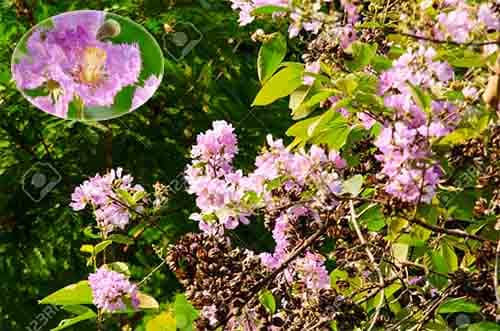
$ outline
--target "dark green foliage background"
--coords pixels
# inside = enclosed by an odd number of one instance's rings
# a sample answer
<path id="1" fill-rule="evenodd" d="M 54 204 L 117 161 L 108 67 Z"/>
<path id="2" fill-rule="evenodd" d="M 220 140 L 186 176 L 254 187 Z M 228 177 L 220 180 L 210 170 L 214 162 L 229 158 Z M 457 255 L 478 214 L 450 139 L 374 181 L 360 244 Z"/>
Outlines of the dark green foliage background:
<path id="1" fill-rule="evenodd" d="M 105 171 L 111 155 L 113 167 L 122 166 L 133 174 L 137 181 L 148 187 L 157 181 L 179 188 L 182 184 L 180 175 L 188 161 L 189 150 L 199 132 L 207 129 L 213 120 L 224 119 L 233 123 L 240 138 L 239 166 L 250 167 L 268 132 L 281 137 L 291 122 L 284 104 L 278 104 L 252 112 L 249 106 L 259 87 L 255 64 L 258 45 L 247 42 L 250 31 L 237 27 L 237 18 L 226 1 L 212 0 L 174 1 L 158 0 L 132 1 L 18 1 L 2 0 L 0 6 L 0 201 L 0 330 L 25 330 L 44 309 L 36 301 L 66 285 L 87 277 L 90 270 L 85 264 L 85 257 L 78 251 L 83 243 L 96 243 L 83 235 L 83 229 L 94 222 L 90 214 L 72 212 L 68 207 L 72 190 L 88 176 Z M 75 9 L 101 9 L 128 17 L 141 24 L 163 45 L 163 23 L 190 22 L 202 32 L 204 38 L 185 59 L 179 62 L 173 61 L 165 51 L 165 71 L 162 85 L 152 99 L 138 111 L 110 121 L 94 124 L 59 120 L 36 109 L 17 92 L 10 75 L 10 59 L 16 43 L 31 26 L 48 17 Z M 140 279 L 159 263 L 159 258 L 155 255 L 152 243 L 165 247 L 186 232 L 195 229 L 195 225 L 187 216 L 195 209 L 193 199 L 181 189 L 174 190 L 168 212 L 159 222 L 167 236 L 152 228 L 126 253 L 114 251 L 116 258 L 125 258 L 130 262 L 134 279 Z M 50 163 L 62 175 L 62 181 L 39 203 L 32 201 L 23 191 L 21 185 L 23 174 L 39 161 Z M 179 287 L 173 275 L 165 268 L 149 281 L 145 291 L 156 297 L 160 303 L 167 303 Z M 239 243 L 257 249 L 264 244 L 260 230 L 242 229 L 237 239 Z M 39 330 L 48 330 L 68 315 L 60 313 Z M 93 326 L 82 324 L 77 330 L 90 330 Z M 111 153 L 109 148 L 112 134 Z"/>

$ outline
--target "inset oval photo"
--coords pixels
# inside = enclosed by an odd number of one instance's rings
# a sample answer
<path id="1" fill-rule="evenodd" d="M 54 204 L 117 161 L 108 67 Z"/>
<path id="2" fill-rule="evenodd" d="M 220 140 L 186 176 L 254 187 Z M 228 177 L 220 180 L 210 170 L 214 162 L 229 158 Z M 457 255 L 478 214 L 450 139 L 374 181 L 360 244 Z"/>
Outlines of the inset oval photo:
<path id="1" fill-rule="evenodd" d="M 121 116 L 138 108 L 152 96 L 160 84 L 163 73 L 163 54 L 157 42 L 143 27 L 128 19 L 115 14 L 99 11 L 86 10 L 63 13 L 41 22 L 28 32 L 19 42 L 14 52 L 12 60 L 12 73 L 18 87 L 26 98 L 37 107 L 46 112 L 64 119 L 99 121 Z"/>

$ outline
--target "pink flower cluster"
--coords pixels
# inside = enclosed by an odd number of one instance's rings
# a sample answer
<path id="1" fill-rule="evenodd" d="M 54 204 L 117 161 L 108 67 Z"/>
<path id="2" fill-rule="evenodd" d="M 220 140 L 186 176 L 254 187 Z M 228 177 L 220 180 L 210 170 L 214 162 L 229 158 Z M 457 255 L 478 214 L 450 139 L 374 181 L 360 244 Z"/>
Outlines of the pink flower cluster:
<path id="1" fill-rule="evenodd" d="M 69 205 L 76 211 L 82 210 L 89 204 L 92 208 L 97 222 L 101 230 L 106 234 L 118 228 L 123 230 L 129 222 L 132 216 L 127 203 L 122 201 L 117 193 L 118 190 L 122 190 L 133 196 L 136 192 L 144 192 L 144 188 L 137 184 L 133 185 L 133 177 L 129 175 L 124 175 L 122 167 L 112 170 L 103 176 L 97 174 L 84 182 L 80 186 L 76 187 L 71 197 L 72 201 Z M 135 207 L 138 211 L 142 210 L 145 199 L 143 197 Z"/>
<path id="2" fill-rule="evenodd" d="M 243 26 L 251 23 L 255 18 L 252 13 L 255 9 L 266 6 L 275 6 L 288 7 L 288 0 L 231 0 L 233 10 L 239 10 L 239 22 L 241 26 Z"/>
<path id="3" fill-rule="evenodd" d="M 106 267 L 101 267 L 94 273 L 89 275 L 88 280 L 92 291 L 93 301 L 97 308 L 107 312 L 113 312 L 126 309 L 127 307 L 125 301 L 130 300 L 131 306 L 136 309 L 139 305 L 138 293 L 136 285 L 132 284 L 123 274 L 106 269 Z"/>
<path id="4" fill-rule="evenodd" d="M 238 211 L 236 207 L 243 197 L 244 193 L 241 184 L 243 177 L 241 171 L 234 171 L 232 161 L 238 150 L 236 137 L 232 126 L 224 121 L 214 121 L 212 129 L 197 136 L 197 143 L 192 149 L 191 154 L 194 162 L 188 166 L 185 177 L 189 185 L 188 192 L 196 195 L 196 203 L 201 212 L 192 214 L 191 218 L 199 222 L 200 227 L 204 232 L 214 233 L 220 230 L 220 224 L 229 229 L 234 229 L 241 222 L 247 224 L 246 213 Z"/>
<path id="5" fill-rule="evenodd" d="M 266 6 L 275 6 L 284 7 L 287 11 L 290 22 L 288 33 L 290 38 L 296 38 L 302 30 L 314 34 L 318 34 L 323 30 L 339 39 L 339 42 L 343 48 L 347 48 L 356 38 L 356 32 L 354 28 L 355 23 L 359 20 L 359 10 L 354 1 L 348 0 L 342 0 L 341 3 L 346 24 L 342 23 L 337 19 L 332 19 L 333 16 L 328 14 L 324 11 L 324 5 L 333 1 L 329 0 L 318 0 L 302 2 L 290 2 L 286 0 L 231 0 L 233 9 L 239 11 L 239 21 L 242 26 L 246 25 L 254 21 L 253 11 L 258 8 Z M 276 13 L 275 16 L 281 16 L 288 15 L 285 11 L 282 13 Z"/>
<path id="6" fill-rule="evenodd" d="M 329 274 L 324 264 L 324 257 L 320 255 L 311 252 L 307 252 L 304 257 L 297 260 L 296 263 L 296 267 L 303 282 L 308 289 L 330 289 L 330 279 Z"/>
<path id="7" fill-rule="evenodd" d="M 379 91 L 384 97 L 384 102 L 386 106 L 395 110 L 395 122 L 386 125 L 375 142 L 381 153 L 377 157 L 383 164 L 382 174 L 389 178 L 385 189 L 388 193 L 408 202 L 429 202 L 434 195 L 441 173 L 440 169 L 436 162 L 432 161 L 429 139 L 443 136 L 449 133 L 456 125 L 460 119 L 456 105 L 443 101 L 433 101 L 430 110 L 421 109 L 414 101 L 409 83 L 424 89 L 443 90 L 453 77 L 453 69 L 446 63 L 433 60 L 436 55 L 434 49 L 421 47 L 415 52 L 410 50 L 395 61 L 393 67 L 381 75 L 379 86 Z"/>
<path id="8" fill-rule="evenodd" d="M 293 204 L 295 197 L 304 192 L 314 192 L 306 203 L 299 203 L 282 211 L 275 221 L 272 234 L 276 244 L 274 252 L 261 254 L 262 264 L 271 269 L 277 269 L 290 253 L 291 245 L 289 239 L 293 234 L 294 226 L 301 217 L 319 221 L 318 211 L 334 207 L 338 204 L 334 197 L 342 191 L 342 184 L 337 170 L 345 167 L 346 163 L 336 151 L 327 152 L 318 146 L 312 146 L 308 152 L 303 150 L 293 153 L 286 148 L 281 140 L 273 140 L 271 136 L 267 136 L 268 149 L 256 158 L 256 169 L 245 177 L 242 171 L 233 169 L 232 162 L 237 150 L 237 142 L 233 127 L 224 121 L 213 122 L 213 128 L 198 136 L 197 143 L 192 150 L 193 161 L 186 171 L 186 179 L 189 185 L 188 192 L 196 195 L 196 202 L 201 212 L 193 214 L 191 218 L 199 222 L 200 229 L 211 234 L 219 234 L 223 232 L 223 228 L 234 229 L 241 223 L 248 224 L 248 217 L 263 209 L 270 210 Z M 301 269 L 307 284 L 315 287 L 325 285 L 319 271 L 321 262 L 312 255 L 307 255 Z M 295 267 L 286 271 L 287 279 L 291 281 L 296 272 Z M 276 190 L 283 192 L 278 194 Z"/>
<path id="9" fill-rule="evenodd" d="M 434 36 L 442 40 L 450 39 L 456 42 L 463 43 L 471 41 L 474 37 L 474 34 L 484 34 L 489 31 L 500 31 L 500 15 L 494 11 L 491 4 L 485 3 L 478 5 L 472 5 L 467 3 L 463 0 L 445 2 L 443 10 L 436 17 L 437 22 L 433 30 Z"/>

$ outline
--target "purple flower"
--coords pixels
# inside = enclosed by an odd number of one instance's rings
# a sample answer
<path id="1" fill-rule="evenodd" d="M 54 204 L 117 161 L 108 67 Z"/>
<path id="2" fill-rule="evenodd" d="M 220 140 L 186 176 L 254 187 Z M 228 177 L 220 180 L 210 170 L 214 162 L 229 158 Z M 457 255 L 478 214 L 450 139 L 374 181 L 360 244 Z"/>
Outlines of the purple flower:
<path id="1" fill-rule="evenodd" d="M 257 8 L 267 6 L 269 5 L 287 7 L 289 2 L 286 0 L 231 0 L 232 5 L 231 6 L 233 10 L 239 10 L 239 20 L 240 26 L 249 25 L 255 18 L 251 13 Z"/>
<path id="2" fill-rule="evenodd" d="M 453 41 L 461 43 L 465 42 L 469 39 L 469 35 L 471 31 L 474 27 L 475 23 L 470 17 L 469 11 L 464 7 L 459 7 L 454 10 L 447 13 L 441 12 L 437 17 L 438 22 L 441 28 Z"/>
<path id="3" fill-rule="evenodd" d="M 491 8 L 487 3 L 484 3 L 479 6 L 478 13 L 478 20 L 485 25 L 488 30 L 499 31 L 500 29 L 500 15 Z"/>
<path id="4" fill-rule="evenodd" d="M 358 115 L 357 116 L 364 128 L 368 130 L 369 129 L 377 122 L 371 115 L 365 112 L 360 112 L 356 114 Z"/>
<path id="5" fill-rule="evenodd" d="M 324 259 L 321 255 L 309 252 L 307 252 L 304 258 L 299 259 L 297 262 L 297 268 L 301 277 L 305 284 L 307 288 L 314 290 L 325 289 L 330 289 L 330 278 L 327 270 L 324 265 Z"/>
<path id="6" fill-rule="evenodd" d="M 140 51 L 137 44 L 114 44 L 97 39 L 97 32 L 104 22 L 104 13 L 96 11 L 79 11 L 53 17 L 54 27 L 50 29 L 40 28 L 34 31 L 27 41 L 27 54 L 13 65 L 14 78 L 19 88 L 28 89 L 43 87 L 49 91 L 49 97 L 28 98 L 36 105 L 46 111 L 62 118 L 67 118 L 68 105 L 71 101 L 78 100 L 88 107 L 99 106 L 109 106 L 113 104 L 115 96 L 125 87 L 137 82 L 142 67 Z"/>
<path id="7" fill-rule="evenodd" d="M 347 165 L 337 152 L 328 152 L 318 146 L 312 146 L 308 152 L 304 150 L 293 153 L 285 148 L 282 140 L 273 140 L 272 136 L 267 137 L 268 148 L 256 158 L 254 171 L 247 175 L 233 168 L 233 159 L 238 150 L 237 141 L 233 127 L 224 121 L 215 121 L 212 129 L 198 135 L 196 145 L 192 147 L 191 155 L 194 161 L 186 168 L 185 177 L 188 185 L 188 192 L 196 195 L 196 203 L 201 212 L 191 215 L 191 219 L 197 221 L 201 230 L 212 234 L 219 233 L 221 229 L 234 229 L 240 224 L 248 224 L 250 216 L 263 208 L 272 207 L 276 201 L 273 197 L 273 188 L 268 186 L 273 181 L 288 177 L 280 184 L 285 191 L 303 190 L 310 186 L 315 186 L 318 194 L 315 198 L 318 204 L 327 202 L 334 205 L 335 201 L 328 197 L 332 193 L 339 193 L 341 188 L 338 175 L 332 168 L 340 169 Z M 266 254 L 262 256 L 264 263 L 270 267 L 278 265 L 286 252 L 287 242 L 283 231 L 289 219 L 299 217 L 297 210 L 291 209 L 287 215 L 283 215 L 277 222 L 273 233 L 277 246 L 274 254 Z"/>
<path id="8" fill-rule="evenodd" d="M 107 312 L 113 312 L 126 309 L 127 307 L 125 301 L 130 300 L 132 307 L 136 309 L 139 305 L 138 292 L 136 286 L 129 281 L 123 274 L 101 267 L 94 273 L 89 275 L 89 283 L 92 290 L 93 302 L 97 308 L 101 309 Z"/>
<path id="9" fill-rule="evenodd" d="M 208 320 L 210 326 L 214 326 L 218 323 L 217 314 L 217 310 L 214 304 L 210 306 L 203 306 L 202 311 L 201 309 L 201 314 L 204 318 Z"/>
<path id="10" fill-rule="evenodd" d="M 133 196 L 134 194 L 144 192 L 144 188 L 139 185 L 132 185 L 133 179 L 130 175 L 124 175 L 121 167 L 116 170 L 112 170 L 103 176 L 97 175 L 83 182 L 80 186 L 76 187 L 71 197 L 72 201 L 69 205 L 76 211 L 82 210 L 89 204 L 92 208 L 97 222 L 102 232 L 106 234 L 118 228 L 124 229 L 132 217 L 130 209 L 133 206 L 127 206 L 127 202 L 122 202 L 117 192 L 124 191 Z M 138 212 L 142 209 L 145 202 L 145 198 L 141 198 L 134 207 Z"/>
<path id="11" fill-rule="evenodd" d="M 142 87 L 137 87 L 134 93 L 131 110 L 135 109 L 142 105 L 145 101 L 152 97 L 154 93 L 160 84 L 161 82 L 160 78 L 155 75 L 152 75 L 146 79 Z"/>
<path id="12" fill-rule="evenodd" d="M 314 62 L 306 64 L 304 74 L 303 83 L 306 85 L 312 85 L 316 79 L 313 75 L 308 75 L 308 73 L 315 74 L 319 74 L 319 73 L 321 69 L 319 60 Z"/>
<path id="13" fill-rule="evenodd" d="M 412 286 L 414 286 L 422 282 L 425 278 L 422 276 L 415 276 L 417 277 L 413 277 L 409 279 L 408 284 Z"/>

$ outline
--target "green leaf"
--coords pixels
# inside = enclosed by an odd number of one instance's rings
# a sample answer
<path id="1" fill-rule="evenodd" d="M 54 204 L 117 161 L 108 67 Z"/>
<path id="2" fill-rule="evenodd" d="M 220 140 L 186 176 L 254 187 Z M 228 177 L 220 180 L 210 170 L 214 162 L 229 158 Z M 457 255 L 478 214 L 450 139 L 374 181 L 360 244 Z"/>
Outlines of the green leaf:
<path id="1" fill-rule="evenodd" d="M 115 190 L 120 200 L 124 202 L 130 207 L 136 206 L 135 205 L 136 203 L 133 197 L 128 190 L 127 190 L 119 188 Z"/>
<path id="2" fill-rule="evenodd" d="M 110 240 L 106 240 L 101 242 L 96 245 L 95 244 L 94 253 L 96 255 L 104 250 L 110 245 L 112 244 L 112 241 Z"/>
<path id="3" fill-rule="evenodd" d="M 312 86 L 302 86 L 296 90 L 290 95 L 289 106 L 289 107 L 292 111 L 298 108 L 306 98 L 309 93 L 314 85 L 310 85 Z"/>
<path id="4" fill-rule="evenodd" d="M 294 137 L 298 137 L 302 139 L 306 139 L 309 137 L 308 130 L 310 126 L 321 118 L 321 116 L 316 116 L 298 122 L 291 126 L 286 132 L 287 135 L 290 136 Z"/>
<path id="5" fill-rule="evenodd" d="M 94 246 L 92 245 L 85 244 L 81 246 L 80 251 L 86 253 L 92 254 L 93 256 L 94 252 Z"/>
<path id="6" fill-rule="evenodd" d="M 444 57 L 448 63 L 455 67 L 462 68 L 482 67 L 486 65 L 487 59 L 483 57 L 481 53 L 475 52 L 469 49 L 456 49 L 452 52 L 447 54 L 449 56 Z"/>
<path id="7" fill-rule="evenodd" d="M 483 322 L 476 323 L 469 325 L 467 331 L 500 331 L 500 325 L 496 323 L 487 321 L 483 321 Z"/>
<path id="8" fill-rule="evenodd" d="M 57 331 L 65 329 L 80 322 L 87 320 L 96 318 L 96 316 L 97 316 L 95 312 L 89 309 L 87 312 L 72 318 L 62 320 L 56 328 L 51 329 L 51 331 Z"/>
<path id="9" fill-rule="evenodd" d="M 454 248 L 447 243 L 446 241 L 443 241 L 440 246 L 440 250 L 447 264 L 449 272 L 453 272 L 457 270 L 458 268 L 458 259 Z"/>
<path id="10" fill-rule="evenodd" d="M 380 207 L 374 205 L 365 211 L 359 216 L 359 220 L 362 224 L 366 224 L 367 229 L 370 231 L 375 231 L 375 232 L 379 231 L 385 227 L 385 219 L 382 211 Z"/>
<path id="11" fill-rule="evenodd" d="M 175 298 L 174 307 L 177 328 L 182 331 L 193 331 L 193 322 L 199 317 L 199 313 L 191 304 L 186 298 L 184 294 L 177 294 Z"/>
<path id="12" fill-rule="evenodd" d="M 352 128 L 341 114 L 331 109 L 324 114 L 317 123 L 311 124 L 308 130 L 311 132 L 309 136 L 315 136 L 311 143 L 318 144 L 326 144 L 337 151 L 341 149 L 346 143 Z"/>
<path id="13" fill-rule="evenodd" d="M 470 128 L 460 128 L 453 131 L 436 142 L 439 145 L 448 145 L 452 146 L 456 145 L 461 144 L 469 140 L 481 136 L 481 131 L 476 129 Z"/>
<path id="14" fill-rule="evenodd" d="M 102 237 L 98 234 L 96 233 L 93 233 L 93 230 L 91 226 L 87 226 L 83 231 L 84 235 L 89 238 L 94 239 L 99 239 Z"/>
<path id="15" fill-rule="evenodd" d="M 274 314 L 276 311 L 276 302 L 273 294 L 269 290 L 265 289 L 259 294 L 259 300 L 260 302 L 266 309 L 270 314 Z"/>
<path id="16" fill-rule="evenodd" d="M 356 41 L 351 45 L 353 60 L 348 62 L 348 66 L 350 70 L 354 71 L 359 70 L 365 67 L 371 63 L 376 54 L 377 44 L 367 44 L 362 42 Z"/>
<path id="17" fill-rule="evenodd" d="M 147 193 L 144 191 L 138 191 L 134 193 L 132 197 L 135 203 L 139 202 L 141 200 L 145 197 L 146 197 Z"/>
<path id="18" fill-rule="evenodd" d="M 127 276 L 128 277 L 130 277 L 131 273 L 128 266 L 125 262 L 115 262 L 107 264 L 104 266 L 109 270 L 110 270 L 121 273 Z"/>
<path id="19" fill-rule="evenodd" d="M 320 90 L 317 94 L 312 95 L 310 99 L 292 111 L 293 119 L 300 119 L 306 116 L 313 110 L 315 106 L 326 100 L 331 96 L 335 94 L 335 90 Z"/>
<path id="20" fill-rule="evenodd" d="M 303 66 L 296 65 L 292 65 L 283 68 L 270 78 L 264 85 L 258 93 L 251 106 L 262 106 L 271 104 L 278 99 L 289 95 L 302 85 L 303 81 Z"/>
<path id="21" fill-rule="evenodd" d="M 49 91 L 48 90 L 45 86 L 41 86 L 41 87 L 30 89 L 23 90 L 23 93 L 30 97 L 34 98 L 37 97 L 41 96 L 45 96 L 49 95 Z"/>
<path id="22" fill-rule="evenodd" d="M 408 83 L 409 87 L 410 85 L 410 90 L 414 100 L 421 110 L 428 112 L 430 111 L 431 102 L 432 100 L 430 96 L 419 87 L 411 84 L 412 83 Z"/>
<path id="23" fill-rule="evenodd" d="M 287 7 L 272 5 L 268 5 L 266 6 L 258 7 L 252 11 L 252 16 L 263 15 L 267 15 L 279 12 L 286 12 L 288 11 Z"/>
<path id="24" fill-rule="evenodd" d="M 363 182 L 363 176 L 361 175 L 355 175 L 349 179 L 344 181 L 342 187 L 342 194 L 349 194 L 352 196 L 358 196 L 361 190 Z"/>
<path id="25" fill-rule="evenodd" d="M 67 311 L 76 315 L 81 315 L 93 310 L 89 308 L 89 307 L 81 305 L 69 305 L 65 306 L 62 306 L 62 308 L 66 311 Z"/>
<path id="26" fill-rule="evenodd" d="M 65 287 L 53 293 L 39 301 L 40 304 L 72 305 L 92 304 L 92 292 L 88 281 L 85 280 Z"/>
<path id="27" fill-rule="evenodd" d="M 168 311 L 164 311 L 156 316 L 152 319 L 147 322 L 146 327 L 146 331 L 177 331 L 175 318 L 172 313 L 173 312 Z"/>
<path id="28" fill-rule="evenodd" d="M 113 242 L 121 244 L 130 245 L 134 244 L 134 240 L 131 238 L 125 235 L 121 234 L 112 234 L 107 238 Z"/>
<path id="29" fill-rule="evenodd" d="M 358 86 L 358 83 L 355 76 L 351 74 L 343 78 L 336 81 L 336 87 L 342 91 L 345 95 L 349 96 L 353 94 Z"/>
<path id="30" fill-rule="evenodd" d="M 432 251 L 429 253 L 431 258 L 431 263 L 433 270 L 443 274 L 448 274 L 448 265 L 444 257 L 438 251 Z M 432 274 L 429 278 L 430 283 L 434 285 L 435 287 L 440 288 L 444 287 L 448 283 L 448 279 L 445 277 L 440 275 Z"/>
<path id="31" fill-rule="evenodd" d="M 257 62 L 258 76 L 260 81 L 264 82 L 272 76 L 276 71 L 285 57 L 287 51 L 287 47 L 286 38 L 280 33 L 275 33 L 269 36 L 271 37 L 263 43 L 259 51 Z"/>
<path id="32" fill-rule="evenodd" d="M 481 311 L 481 306 L 465 298 L 450 298 L 440 305 L 437 311 L 439 313 L 444 314 L 461 312 L 466 313 L 473 313 Z"/>

